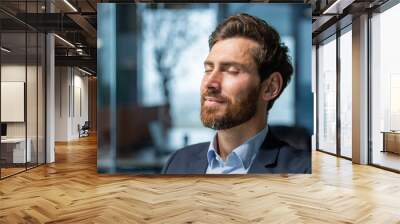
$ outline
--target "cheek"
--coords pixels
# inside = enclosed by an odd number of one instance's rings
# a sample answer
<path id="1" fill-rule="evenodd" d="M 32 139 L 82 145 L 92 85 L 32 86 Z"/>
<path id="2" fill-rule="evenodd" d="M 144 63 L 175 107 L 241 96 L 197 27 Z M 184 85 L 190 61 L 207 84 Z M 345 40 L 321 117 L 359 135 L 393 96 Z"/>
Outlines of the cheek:
<path id="1" fill-rule="evenodd" d="M 255 81 L 248 78 L 235 78 L 237 79 L 231 78 L 233 79 L 225 79 L 223 84 L 222 87 L 222 93 L 230 99 L 232 103 L 235 103 L 246 97 L 251 89 L 255 88 Z"/>

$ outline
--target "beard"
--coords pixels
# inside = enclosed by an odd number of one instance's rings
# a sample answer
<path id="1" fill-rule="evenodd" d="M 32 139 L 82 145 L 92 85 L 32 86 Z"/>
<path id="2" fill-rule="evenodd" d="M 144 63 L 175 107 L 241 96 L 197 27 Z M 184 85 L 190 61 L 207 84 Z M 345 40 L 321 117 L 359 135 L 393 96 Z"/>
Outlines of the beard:
<path id="1" fill-rule="evenodd" d="M 219 94 L 212 90 L 208 90 L 202 94 L 201 99 L 201 115 L 200 113 L 201 120 L 204 126 L 211 128 L 215 130 L 223 130 L 232 128 L 250 120 L 256 113 L 257 109 L 257 103 L 260 92 L 260 86 L 258 86 L 253 88 L 248 92 L 244 94 L 237 97 L 237 101 L 234 103 L 227 97 Z M 204 105 L 205 97 L 214 97 L 222 101 L 224 103 L 216 107 L 211 107 Z"/>

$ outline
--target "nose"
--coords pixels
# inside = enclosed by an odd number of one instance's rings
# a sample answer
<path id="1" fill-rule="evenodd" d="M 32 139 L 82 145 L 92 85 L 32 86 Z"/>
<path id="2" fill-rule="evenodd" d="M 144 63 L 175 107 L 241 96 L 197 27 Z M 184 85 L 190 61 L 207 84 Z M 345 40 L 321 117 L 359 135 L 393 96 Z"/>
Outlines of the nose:
<path id="1" fill-rule="evenodd" d="M 205 88 L 210 91 L 216 91 L 216 92 L 220 91 L 221 87 L 222 79 L 222 74 L 216 69 L 209 74 L 204 77 L 205 80 L 204 81 Z"/>

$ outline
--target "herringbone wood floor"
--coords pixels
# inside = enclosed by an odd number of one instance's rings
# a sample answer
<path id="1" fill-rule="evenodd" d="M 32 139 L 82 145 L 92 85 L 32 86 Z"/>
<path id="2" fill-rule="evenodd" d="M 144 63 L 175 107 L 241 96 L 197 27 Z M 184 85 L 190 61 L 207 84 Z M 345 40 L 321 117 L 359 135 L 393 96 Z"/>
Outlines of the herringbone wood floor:
<path id="1" fill-rule="evenodd" d="M 195 176 L 185 177 L 168 177 L 120 176 L 100 175 L 96 173 L 96 139 L 92 137 L 65 144 L 56 144 L 56 163 L 39 167 L 24 173 L 0 181 L 0 223 L 178 223 L 386 223 L 400 223 L 400 175 L 368 166 L 352 165 L 351 162 L 318 152 L 313 153 L 313 174 L 284 176 L 276 175 L 252 176 L 204 177 Z"/>

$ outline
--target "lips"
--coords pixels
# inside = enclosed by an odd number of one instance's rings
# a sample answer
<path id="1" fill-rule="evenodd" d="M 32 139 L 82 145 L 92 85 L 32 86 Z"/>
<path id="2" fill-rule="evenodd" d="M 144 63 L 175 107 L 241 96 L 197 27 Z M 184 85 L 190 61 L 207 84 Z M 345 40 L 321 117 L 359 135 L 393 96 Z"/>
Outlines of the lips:
<path id="1" fill-rule="evenodd" d="M 214 97 L 207 96 L 203 98 L 206 100 L 204 101 L 207 101 L 217 103 L 223 103 L 226 101 L 224 100 L 223 99 Z"/>
<path id="2" fill-rule="evenodd" d="M 209 96 L 205 96 L 204 98 L 203 96 L 203 102 L 204 106 L 209 107 L 217 107 L 221 106 L 226 103 L 226 100 L 225 99 L 221 99 L 221 98 Z"/>

